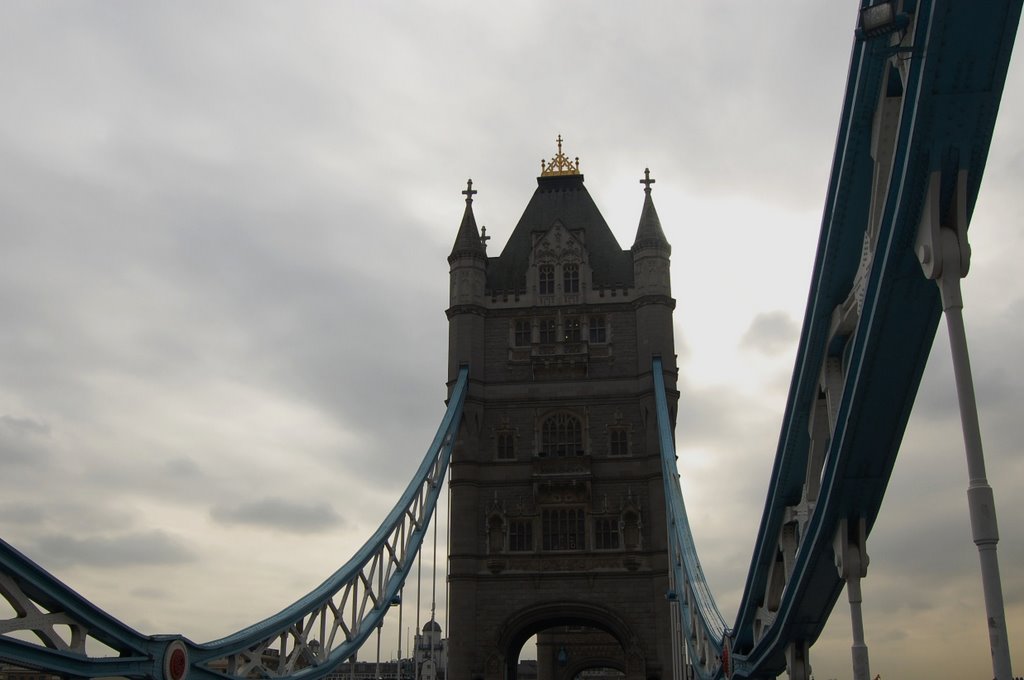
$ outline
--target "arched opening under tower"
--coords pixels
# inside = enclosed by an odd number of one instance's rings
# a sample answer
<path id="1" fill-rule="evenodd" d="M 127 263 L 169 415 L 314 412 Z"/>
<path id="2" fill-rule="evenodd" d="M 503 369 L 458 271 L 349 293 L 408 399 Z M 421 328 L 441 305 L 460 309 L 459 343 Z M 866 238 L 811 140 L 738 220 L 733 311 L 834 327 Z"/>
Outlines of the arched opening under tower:
<path id="1" fill-rule="evenodd" d="M 534 607 L 518 612 L 507 620 L 498 641 L 498 654 L 504 658 L 504 680 L 517 680 L 520 657 L 527 642 L 536 639 L 537 680 L 606 680 L 646 680 L 646 661 L 637 639 L 622 620 L 611 611 L 588 603 L 553 603 Z"/>
<path id="2" fill-rule="evenodd" d="M 537 680 L 622 680 L 625 676 L 625 662 L 623 649 L 615 638 L 601 629 L 584 626 L 560 626 L 543 631 L 537 635 Z"/>

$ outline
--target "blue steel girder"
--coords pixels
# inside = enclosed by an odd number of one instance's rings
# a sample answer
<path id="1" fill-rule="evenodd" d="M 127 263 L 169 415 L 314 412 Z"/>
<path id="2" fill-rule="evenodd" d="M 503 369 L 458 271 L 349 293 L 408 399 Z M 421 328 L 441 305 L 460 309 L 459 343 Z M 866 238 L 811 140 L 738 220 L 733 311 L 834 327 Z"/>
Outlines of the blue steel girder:
<path id="1" fill-rule="evenodd" d="M 718 608 L 701 566 L 688 520 L 679 480 L 671 419 L 669 413 L 662 361 L 659 356 L 652 360 L 652 372 L 667 519 L 671 587 L 670 602 L 679 609 L 675 612 L 696 680 L 713 680 L 722 677 L 722 647 L 726 632 L 725 621 Z"/>
<path id="2" fill-rule="evenodd" d="M 742 601 L 731 635 L 733 677 L 773 677 L 785 669 L 785 651 L 790 644 L 809 644 L 817 639 L 844 585 L 834 562 L 832 544 L 842 519 L 863 520 L 868 531 L 874 523 L 903 435 L 941 313 L 936 285 L 923 276 L 914 248 L 923 205 L 934 173 L 941 179 L 941 213 L 952 211 L 957 177 L 966 177 L 966 213 L 969 220 L 976 202 L 1021 9 L 1021 0 L 975 3 L 923 0 L 904 4 L 910 20 L 907 30 L 888 39 L 855 42 L 806 314 L 768 493 Z"/>
<path id="3" fill-rule="evenodd" d="M 199 644 L 179 635 L 142 635 L 104 612 L 0 539 L 0 595 L 14 611 L 13 618 L 0 620 L 0 660 L 62 676 L 86 678 L 116 676 L 162 680 L 225 680 L 231 678 L 269 677 L 313 680 L 323 677 L 353 655 L 378 627 L 398 596 L 414 564 L 438 500 L 460 422 L 468 383 L 468 367 L 462 367 L 452 389 L 445 415 L 416 473 L 390 513 L 359 551 L 321 585 L 279 613 L 220 640 Z M 109 649 L 101 652 L 89 651 L 86 640 L 92 638 Z M 20 639 L 11 633 L 31 637 L 37 640 Z M 71 635 L 57 633 L 64 626 Z"/>

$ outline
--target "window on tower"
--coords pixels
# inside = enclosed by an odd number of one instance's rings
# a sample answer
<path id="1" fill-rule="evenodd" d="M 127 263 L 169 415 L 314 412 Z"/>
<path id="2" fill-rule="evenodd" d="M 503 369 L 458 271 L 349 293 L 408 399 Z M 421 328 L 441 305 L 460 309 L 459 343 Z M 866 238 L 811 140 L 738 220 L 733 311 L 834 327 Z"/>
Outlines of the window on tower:
<path id="1" fill-rule="evenodd" d="M 508 538 L 510 552 L 527 552 L 533 550 L 532 521 L 524 519 L 513 519 L 508 522 L 509 530 Z"/>
<path id="2" fill-rule="evenodd" d="M 565 342 L 579 342 L 581 338 L 581 323 L 579 317 L 566 317 L 564 321 L 564 338 Z"/>
<path id="3" fill-rule="evenodd" d="M 605 316 L 591 316 L 588 323 L 589 329 L 589 342 L 592 344 L 603 344 L 607 342 L 607 336 Z"/>
<path id="4" fill-rule="evenodd" d="M 532 325 L 530 319 L 524 320 L 516 320 L 514 324 L 514 345 L 518 347 L 522 347 L 530 345 L 532 340 Z"/>
<path id="5" fill-rule="evenodd" d="M 585 532 L 584 513 L 581 508 L 550 508 L 542 510 L 542 549 L 554 551 L 561 550 L 585 550 Z"/>
<path id="6" fill-rule="evenodd" d="M 505 429 L 497 431 L 496 436 L 496 458 L 499 460 L 515 460 L 514 431 Z"/>
<path id="7" fill-rule="evenodd" d="M 619 521 L 617 517 L 596 517 L 594 520 L 594 548 L 597 550 L 616 550 L 620 548 L 619 535 Z"/>
<path id="8" fill-rule="evenodd" d="M 578 293 L 580 284 L 579 273 L 579 265 L 572 263 L 563 265 L 563 287 L 565 293 Z"/>
<path id="9" fill-rule="evenodd" d="M 629 454 L 628 443 L 628 433 L 626 429 L 622 427 L 617 427 L 609 430 L 609 455 L 614 456 L 625 456 Z"/>
<path id="10" fill-rule="evenodd" d="M 556 340 L 556 328 L 555 319 L 551 318 L 540 319 L 539 326 L 540 344 L 554 344 Z"/>
<path id="11" fill-rule="evenodd" d="M 538 269 L 539 283 L 538 291 L 540 295 L 550 295 L 554 294 L 554 265 L 540 265 Z"/>
<path id="12" fill-rule="evenodd" d="M 540 453 L 541 457 L 562 457 L 584 454 L 582 442 L 582 429 L 579 419 L 564 413 L 551 416 L 542 423 Z"/>

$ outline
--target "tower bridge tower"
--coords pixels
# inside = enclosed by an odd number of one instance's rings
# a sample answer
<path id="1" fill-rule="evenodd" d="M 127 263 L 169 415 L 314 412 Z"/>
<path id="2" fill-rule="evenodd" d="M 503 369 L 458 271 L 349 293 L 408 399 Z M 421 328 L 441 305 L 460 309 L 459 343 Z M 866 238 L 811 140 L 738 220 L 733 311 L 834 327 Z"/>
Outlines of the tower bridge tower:
<path id="1" fill-rule="evenodd" d="M 653 203 L 649 173 L 644 171 L 644 199 L 632 249 L 622 249 L 584 185 L 578 159 L 571 160 L 562 152 L 560 136 L 557 156 L 543 165 L 537 188 L 500 255 L 489 257 L 474 215 L 472 182 L 467 183 L 465 211 L 450 255 L 449 378 L 453 382 L 461 365 L 470 366 L 470 386 L 450 469 L 451 509 L 448 677 L 469 680 L 502 680 L 515 677 L 515 663 L 524 642 L 538 632 L 558 657 L 538 660 L 539 680 L 562 680 L 590 667 L 617 667 L 630 680 L 671 676 L 665 513 L 651 371 L 652 356 L 661 355 L 671 395 L 676 384 L 669 260 L 671 251 Z M 560 644 L 558 633 L 580 632 L 607 644 Z"/>

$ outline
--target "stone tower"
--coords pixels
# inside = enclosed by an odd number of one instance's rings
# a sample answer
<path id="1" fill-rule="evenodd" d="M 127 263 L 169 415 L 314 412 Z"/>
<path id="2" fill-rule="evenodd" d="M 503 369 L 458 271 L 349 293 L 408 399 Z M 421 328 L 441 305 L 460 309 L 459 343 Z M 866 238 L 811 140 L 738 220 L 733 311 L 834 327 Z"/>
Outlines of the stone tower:
<path id="1" fill-rule="evenodd" d="M 623 251 L 585 187 L 578 163 L 564 156 L 559 138 L 557 156 L 543 164 L 537 188 L 499 257 L 489 257 L 474 216 L 472 181 L 467 188 L 465 210 L 450 257 L 449 380 L 453 382 L 461 365 L 470 366 L 470 386 L 450 469 L 451 509 L 448 677 L 460 680 L 501 680 L 514 677 L 516 659 L 524 642 L 538 632 L 557 655 L 557 663 L 538 662 L 539 680 L 568 678 L 589 667 L 618 667 L 631 680 L 671 676 L 665 513 L 651 371 L 652 356 L 662 356 L 673 411 L 676 380 L 668 245 L 652 200 L 649 173 L 645 170 L 643 205 L 633 247 Z M 576 632 L 576 643 L 560 643 L 558 635 Z M 578 644 L 582 640 L 604 640 L 604 644 Z"/>

